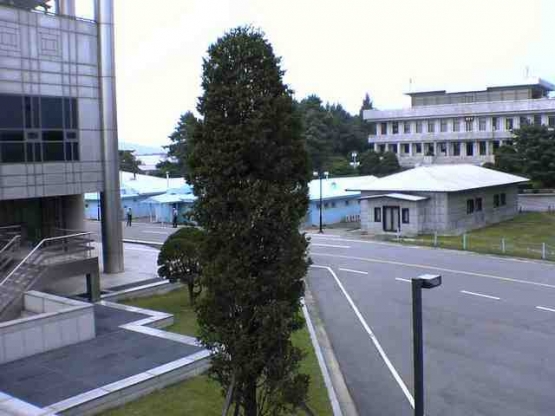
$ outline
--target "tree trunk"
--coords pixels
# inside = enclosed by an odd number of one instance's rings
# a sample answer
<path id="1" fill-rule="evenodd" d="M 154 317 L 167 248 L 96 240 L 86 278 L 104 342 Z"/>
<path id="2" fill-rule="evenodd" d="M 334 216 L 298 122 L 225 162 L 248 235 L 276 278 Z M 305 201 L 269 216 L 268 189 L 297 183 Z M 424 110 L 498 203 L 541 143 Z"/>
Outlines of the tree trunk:
<path id="1" fill-rule="evenodd" d="M 245 416 L 257 416 L 257 408 L 256 385 L 256 381 L 250 381 L 245 384 L 243 399 L 244 399 L 244 406 Z"/>
<path id="2" fill-rule="evenodd" d="M 230 408 L 232 404 L 232 400 L 235 388 L 236 376 L 234 371 L 230 385 L 227 392 L 223 410 L 222 412 L 222 416 L 227 416 Z"/>
<path id="3" fill-rule="evenodd" d="M 188 290 L 189 294 L 190 304 L 193 305 L 195 304 L 194 285 L 194 283 L 188 283 L 187 286 L 188 286 Z"/>

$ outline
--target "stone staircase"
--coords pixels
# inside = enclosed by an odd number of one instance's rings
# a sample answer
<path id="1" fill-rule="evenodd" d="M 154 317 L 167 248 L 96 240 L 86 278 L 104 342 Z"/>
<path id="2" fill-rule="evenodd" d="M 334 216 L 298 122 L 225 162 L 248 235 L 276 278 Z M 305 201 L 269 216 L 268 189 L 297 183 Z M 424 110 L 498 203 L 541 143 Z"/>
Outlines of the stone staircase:
<path id="1" fill-rule="evenodd" d="M 0 322 L 14 318 L 21 312 L 24 293 L 29 290 L 53 267 L 57 267 L 91 258 L 93 248 L 91 244 L 92 240 L 90 233 L 78 233 L 69 235 L 44 239 L 27 254 L 24 258 L 14 262 L 13 257 L 9 262 L 3 260 L 8 266 L 4 268 L 4 274 L 0 268 Z"/>

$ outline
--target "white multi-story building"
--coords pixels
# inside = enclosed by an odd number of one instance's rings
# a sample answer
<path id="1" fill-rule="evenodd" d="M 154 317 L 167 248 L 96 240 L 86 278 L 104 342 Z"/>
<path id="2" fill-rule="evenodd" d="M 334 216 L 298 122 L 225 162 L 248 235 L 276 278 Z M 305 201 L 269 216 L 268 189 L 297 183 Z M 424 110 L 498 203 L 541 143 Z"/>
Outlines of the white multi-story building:
<path id="1" fill-rule="evenodd" d="M 518 84 L 489 87 L 485 90 L 460 92 L 432 91 L 412 92 L 407 94 L 411 97 L 411 108 L 394 110 L 364 110 L 363 119 L 370 124 L 369 144 L 377 152 L 391 151 L 397 154 L 400 165 L 408 167 L 424 164 L 466 163 L 481 164 L 494 161 L 494 154 L 498 147 L 512 140 L 514 130 L 525 124 L 545 125 L 555 129 L 555 98 L 549 98 L 549 93 L 555 89 L 554 85 L 538 77 Z"/>

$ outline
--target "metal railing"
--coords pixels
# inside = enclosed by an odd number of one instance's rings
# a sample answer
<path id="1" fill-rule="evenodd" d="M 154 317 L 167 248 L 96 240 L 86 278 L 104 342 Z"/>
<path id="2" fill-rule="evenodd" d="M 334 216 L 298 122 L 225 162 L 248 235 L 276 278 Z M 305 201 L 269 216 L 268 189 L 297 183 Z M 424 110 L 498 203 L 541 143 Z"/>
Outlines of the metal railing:
<path id="1" fill-rule="evenodd" d="M 14 254 L 18 252 L 20 248 L 21 239 L 21 235 L 15 235 L 0 251 L 0 271 L 2 270 L 14 260 L 15 258 Z"/>
<path id="2" fill-rule="evenodd" d="M 90 237 L 91 233 L 86 232 L 63 236 L 46 238 L 42 240 L 0 283 L 0 288 L 26 264 L 31 264 L 37 266 L 46 266 L 72 260 L 86 259 L 91 257 L 91 253 L 93 249 L 91 245 L 92 240 Z"/>
<path id="3" fill-rule="evenodd" d="M 90 18 L 70 15 L 60 13 L 58 9 L 58 5 L 50 0 L 0 0 L 0 6 L 18 9 L 50 16 L 59 16 L 67 18 L 90 23 L 94 23 L 96 22 L 94 18 Z"/>

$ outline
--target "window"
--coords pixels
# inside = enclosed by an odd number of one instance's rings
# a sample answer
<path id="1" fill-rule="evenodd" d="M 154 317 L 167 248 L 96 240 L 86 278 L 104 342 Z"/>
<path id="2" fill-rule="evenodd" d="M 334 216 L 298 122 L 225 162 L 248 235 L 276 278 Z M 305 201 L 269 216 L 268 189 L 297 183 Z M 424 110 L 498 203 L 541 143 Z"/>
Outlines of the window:
<path id="1" fill-rule="evenodd" d="M 473 131 L 473 127 L 474 119 L 471 117 L 466 117 L 465 120 L 465 132 L 466 130 L 468 132 Z"/>
<path id="2" fill-rule="evenodd" d="M 385 144 L 380 144 L 378 147 L 378 149 L 380 153 L 384 153 L 385 151 Z"/>
<path id="3" fill-rule="evenodd" d="M 390 144 L 389 146 L 389 150 L 394 153 L 397 154 L 398 152 L 398 145 L 396 144 Z"/>
<path id="4" fill-rule="evenodd" d="M 381 208 L 379 207 L 375 207 L 374 210 L 374 221 L 377 222 L 381 222 Z"/>
<path id="5" fill-rule="evenodd" d="M 500 196 L 500 206 L 505 206 L 506 204 L 506 195 L 505 193 L 501 193 Z"/>
<path id="6" fill-rule="evenodd" d="M 392 134 L 398 134 L 399 132 L 399 123 L 397 122 L 393 122 L 392 125 Z"/>
<path id="7" fill-rule="evenodd" d="M 495 194 L 493 200 L 493 206 L 494 208 L 498 208 L 500 205 L 500 199 L 499 194 Z"/>
<path id="8" fill-rule="evenodd" d="M 447 119 L 441 119 L 440 122 L 440 132 L 446 132 L 448 131 L 447 124 Z"/>
<path id="9" fill-rule="evenodd" d="M 496 140 L 494 141 L 493 142 L 493 152 L 495 153 L 500 146 L 500 142 Z"/>
<path id="10" fill-rule="evenodd" d="M 482 198 L 476 198 L 475 203 L 475 211 L 477 212 L 481 212 L 482 210 Z"/>
<path id="11" fill-rule="evenodd" d="M 402 144 L 402 152 L 405 154 L 409 154 L 410 152 L 410 145 L 406 143 Z"/>
<path id="12" fill-rule="evenodd" d="M 511 117 L 505 119 L 505 130 L 510 131 L 512 131 L 514 128 L 514 119 Z"/>
<path id="13" fill-rule="evenodd" d="M 440 153 L 441 153 L 445 155 L 447 152 L 447 144 L 445 142 L 441 142 L 439 143 Z"/>
<path id="14" fill-rule="evenodd" d="M 422 152 L 422 144 L 420 143 L 416 143 L 415 146 L 415 150 L 416 154 L 421 154 Z"/>
<path id="15" fill-rule="evenodd" d="M 434 156 L 434 147 L 432 143 L 426 143 L 425 146 L 425 156 Z"/>
<path id="16" fill-rule="evenodd" d="M 486 155 L 487 147 L 487 143 L 484 141 L 480 141 L 479 144 L 479 154 L 482 156 Z"/>
<path id="17" fill-rule="evenodd" d="M 435 121 L 433 120 L 431 120 L 427 122 L 427 132 L 430 133 L 434 133 L 435 131 Z"/>
<path id="18" fill-rule="evenodd" d="M 335 208 L 336 206 L 336 205 L 335 201 L 332 201 L 331 204 L 331 208 Z"/>
<path id="19" fill-rule="evenodd" d="M 411 132 L 411 123 L 407 121 L 406 120 L 403 124 L 403 129 L 405 134 L 410 134 Z"/>
<path id="20" fill-rule="evenodd" d="M 542 119 L 541 115 L 534 115 L 533 118 L 535 127 L 536 126 L 541 126 L 542 123 Z"/>
<path id="21" fill-rule="evenodd" d="M 371 122 L 370 124 L 369 122 L 369 135 L 375 136 L 377 133 L 377 124 L 375 122 Z"/>
<path id="22" fill-rule="evenodd" d="M 474 143 L 472 142 L 467 142 L 466 145 L 466 155 L 469 156 L 473 156 L 474 154 Z"/>
<path id="23" fill-rule="evenodd" d="M 552 115 L 548 116 L 548 127 L 553 128 L 555 128 L 555 115 Z"/>
<path id="24" fill-rule="evenodd" d="M 529 121 L 528 117 L 524 116 L 520 116 L 519 118 L 519 122 L 521 127 L 529 125 Z"/>
<path id="25" fill-rule="evenodd" d="M 345 206 L 349 206 L 350 205 L 350 201 L 346 200 L 345 202 Z"/>
<path id="26" fill-rule="evenodd" d="M 456 119 L 453 119 L 453 132 L 459 132 L 460 130 L 460 120 L 458 118 L 454 118 Z"/>
<path id="27" fill-rule="evenodd" d="M 324 203 L 324 208 L 328 208 L 329 206 L 329 204 L 328 203 Z"/>
<path id="28" fill-rule="evenodd" d="M 416 121 L 416 133 L 422 133 L 422 121 Z"/>
<path id="29" fill-rule="evenodd" d="M 461 152 L 461 143 L 459 142 L 454 142 L 453 145 L 453 155 L 456 156 L 460 156 Z"/>
<path id="30" fill-rule="evenodd" d="M 467 214 L 471 214 L 475 211 L 474 200 L 475 199 L 468 199 L 467 202 Z"/>
<path id="31" fill-rule="evenodd" d="M 76 98 L 25 96 L 20 95 L 0 94 L 0 163 L 15 163 L 51 161 L 79 161 L 78 111 Z"/>
<path id="32" fill-rule="evenodd" d="M 409 224 L 409 219 L 410 221 L 409 214 L 409 209 L 407 208 L 403 208 L 402 211 L 402 223 L 405 224 Z"/>
<path id="33" fill-rule="evenodd" d="M 492 117 L 492 130 L 495 131 L 499 130 L 499 118 L 497 117 Z"/>
<path id="34" fill-rule="evenodd" d="M 480 117 L 479 120 L 479 130 L 481 131 L 485 131 L 486 129 L 486 118 L 484 117 Z"/>
<path id="35" fill-rule="evenodd" d="M 386 135 L 387 133 L 387 123 L 383 122 L 381 124 L 380 122 L 381 134 L 382 135 Z"/>

